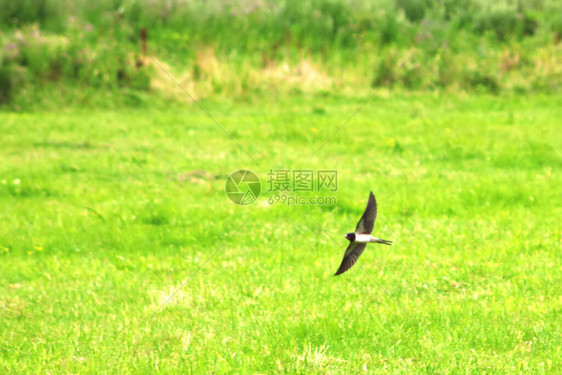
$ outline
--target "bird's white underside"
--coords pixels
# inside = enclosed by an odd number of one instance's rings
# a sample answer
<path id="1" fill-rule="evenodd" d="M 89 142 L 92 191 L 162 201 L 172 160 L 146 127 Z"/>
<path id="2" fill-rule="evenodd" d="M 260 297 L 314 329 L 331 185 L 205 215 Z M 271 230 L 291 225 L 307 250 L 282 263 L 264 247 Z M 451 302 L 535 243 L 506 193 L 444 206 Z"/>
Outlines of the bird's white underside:
<path id="1" fill-rule="evenodd" d="M 355 242 L 364 243 L 374 242 L 378 242 L 379 239 L 369 234 L 357 234 L 356 232 L 356 235 Z"/>

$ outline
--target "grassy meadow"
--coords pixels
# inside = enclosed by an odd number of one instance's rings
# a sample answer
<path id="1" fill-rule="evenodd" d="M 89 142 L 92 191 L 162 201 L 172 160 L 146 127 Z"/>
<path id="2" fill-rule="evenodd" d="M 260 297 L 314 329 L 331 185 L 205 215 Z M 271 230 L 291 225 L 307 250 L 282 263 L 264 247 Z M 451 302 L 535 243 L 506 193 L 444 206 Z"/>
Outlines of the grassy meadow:
<path id="1" fill-rule="evenodd" d="M 252 161 L 195 106 L 177 105 L 164 110 L 151 108 L 104 111 L 71 109 L 62 112 L 0 113 L 2 129 L 0 204 L 0 343 L 0 367 L 4 373 L 342 373 L 346 372 L 513 373 L 555 373 L 561 364 L 560 310 L 561 156 L 560 119 L 562 100 L 559 96 L 506 97 L 392 92 L 384 90 L 314 156 L 310 156 L 365 99 L 342 96 L 261 98 L 249 103 L 204 100 L 200 103 L 254 157 Z M 235 206 L 224 195 L 225 176 L 239 168 L 250 168 L 265 182 L 269 168 L 337 169 L 338 174 L 337 206 L 269 206 L 264 195 L 251 206 Z M 374 234 L 396 241 L 393 247 L 369 246 L 357 265 L 342 276 L 332 277 L 342 258 L 343 234 L 354 228 L 372 188 L 379 200 L 379 214 Z M 162 311 L 152 314 L 215 250 L 220 249 Z M 380 291 L 378 282 L 392 297 Z"/>
<path id="2" fill-rule="evenodd" d="M 561 265 L 562 195 L 562 7 L 553 0 L 453 1 L 398 0 L 174 1 L 130 0 L 0 0 L 0 359 L 0 374 L 270 374 L 426 373 L 451 374 L 556 374 L 562 367 L 562 269 Z M 308 199 L 318 196 L 337 200 L 334 204 L 270 204 L 267 175 L 273 170 L 337 170 L 337 190 L 298 194 Z M 334 278 L 348 241 L 342 235 L 354 229 L 372 189 L 379 203 L 374 236 L 394 241 L 393 247 L 370 244 L 354 268 Z M 262 194 L 251 206 L 234 205 L 224 192 L 227 175 L 239 169 L 249 169 L 261 178 Z"/>

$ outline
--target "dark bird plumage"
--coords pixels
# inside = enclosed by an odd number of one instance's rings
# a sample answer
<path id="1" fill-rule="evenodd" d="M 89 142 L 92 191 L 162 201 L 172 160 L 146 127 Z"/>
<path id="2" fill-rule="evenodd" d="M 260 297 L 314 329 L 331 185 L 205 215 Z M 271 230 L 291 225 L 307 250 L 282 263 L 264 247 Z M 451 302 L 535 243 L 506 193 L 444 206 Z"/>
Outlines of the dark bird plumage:
<path id="1" fill-rule="evenodd" d="M 374 228 L 375 221 L 377 216 L 377 203 L 374 195 L 371 191 L 370 194 L 369 199 L 365 210 L 355 229 L 355 232 L 346 234 L 346 238 L 350 241 L 350 243 L 346 250 L 341 264 L 335 275 L 339 275 L 343 273 L 353 266 L 365 249 L 367 244 L 366 242 L 356 242 L 356 238 L 362 238 L 366 237 L 361 235 L 369 236 L 369 242 L 374 242 L 391 245 L 392 241 L 383 240 L 370 236 Z"/>

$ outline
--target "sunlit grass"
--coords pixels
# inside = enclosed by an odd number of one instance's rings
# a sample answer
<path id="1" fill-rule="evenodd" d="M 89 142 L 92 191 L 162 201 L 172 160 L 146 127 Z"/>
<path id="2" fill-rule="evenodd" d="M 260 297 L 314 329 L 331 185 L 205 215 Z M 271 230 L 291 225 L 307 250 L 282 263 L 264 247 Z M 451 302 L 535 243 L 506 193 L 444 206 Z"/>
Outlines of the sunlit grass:
<path id="1" fill-rule="evenodd" d="M 127 372 L 230 373 L 459 372 L 552 373 L 561 366 L 560 309 L 560 243 L 562 140 L 560 128 L 562 101 L 559 96 L 512 97 L 381 93 L 314 156 L 310 155 L 361 105 L 364 97 L 264 97 L 243 103 L 203 101 L 203 105 L 255 160 L 251 160 L 195 106 L 152 107 L 108 112 L 89 110 L 19 114 L 0 113 L 0 367 L 7 373 L 122 373 Z M 266 194 L 249 207 L 231 205 L 223 191 L 226 175 L 239 168 L 250 168 L 265 182 L 270 168 L 338 170 L 337 206 L 268 206 Z M 344 247 L 343 234 L 354 228 L 371 189 L 380 201 L 375 235 L 395 241 L 394 247 L 370 246 L 358 263 L 394 297 L 389 298 L 356 266 L 340 277 L 333 277 L 343 251 L 315 224 L 319 223 Z M 151 315 L 225 240 L 226 244 L 160 313 Z"/>

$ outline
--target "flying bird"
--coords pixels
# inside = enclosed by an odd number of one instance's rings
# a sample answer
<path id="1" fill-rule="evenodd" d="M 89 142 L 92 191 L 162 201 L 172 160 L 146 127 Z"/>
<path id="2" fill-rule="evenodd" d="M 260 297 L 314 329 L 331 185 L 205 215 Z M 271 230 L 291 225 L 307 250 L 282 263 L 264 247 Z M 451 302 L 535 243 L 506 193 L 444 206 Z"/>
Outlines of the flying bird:
<path id="1" fill-rule="evenodd" d="M 374 242 L 388 245 L 392 245 L 392 241 L 377 238 L 371 235 L 377 214 L 377 205 L 375 197 L 371 191 L 366 208 L 353 233 L 346 233 L 345 238 L 350 241 L 350 243 L 346 250 L 341 264 L 335 275 L 339 275 L 343 273 L 353 266 L 366 248 L 367 243 Z"/>

